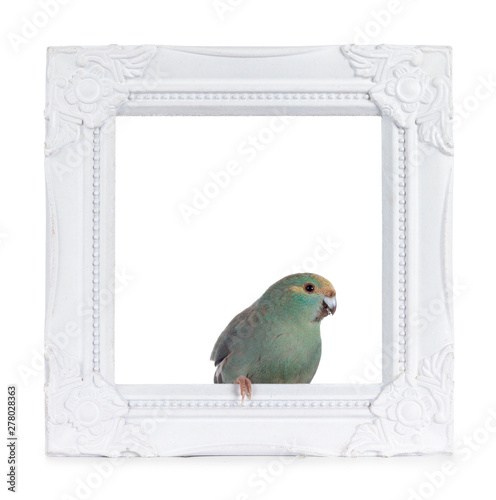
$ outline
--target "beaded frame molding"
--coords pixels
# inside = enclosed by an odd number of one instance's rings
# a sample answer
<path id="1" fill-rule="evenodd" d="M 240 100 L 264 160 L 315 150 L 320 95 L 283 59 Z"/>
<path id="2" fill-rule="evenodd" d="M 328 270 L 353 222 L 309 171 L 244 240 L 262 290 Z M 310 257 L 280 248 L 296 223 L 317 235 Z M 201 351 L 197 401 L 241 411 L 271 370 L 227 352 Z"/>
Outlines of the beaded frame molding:
<path id="1" fill-rule="evenodd" d="M 388 456 L 452 452 L 452 374 L 453 348 L 451 256 L 451 194 L 453 161 L 450 47 L 411 46 L 346 46 L 319 47 L 213 48 L 145 46 L 57 47 L 48 49 L 45 154 L 48 224 L 47 230 L 46 365 L 46 453 L 52 456 L 157 456 L 235 454 L 298 454 L 344 456 Z M 277 115 L 372 115 L 381 118 L 383 161 L 383 374 L 381 384 L 258 385 L 255 399 L 241 407 L 235 385 L 116 385 L 114 381 L 114 243 L 115 119 L 117 115 Z"/>

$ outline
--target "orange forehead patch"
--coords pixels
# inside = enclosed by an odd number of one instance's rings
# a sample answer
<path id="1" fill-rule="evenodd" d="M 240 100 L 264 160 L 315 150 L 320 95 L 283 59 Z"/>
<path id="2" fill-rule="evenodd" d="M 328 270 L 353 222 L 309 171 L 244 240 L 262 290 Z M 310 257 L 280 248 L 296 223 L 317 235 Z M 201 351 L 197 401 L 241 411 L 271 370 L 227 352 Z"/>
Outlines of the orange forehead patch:
<path id="1" fill-rule="evenodd" d="M 329 281 L 325 280 L 315 280 L 322 284 L 317 286 L 314 293 L 320 294 L 330 298 L 334 297 L 337 294 L 333 286 Z M 304 292 L 303 286 L 294 285 L 289 288 L 293 291 L 299 293 Z"/>
<path id="2" fill-rule="evenodd" d="M 333 286 L 329 282 L 329 285 L 322 286 L 318 291 L 324 295 L 331 298 L 335 296 L 336 294 L 336 292 Z"/>
<path id="3" fill-rule="evenodd" d="M 318 275 L 314 275 L 314 278 L 316 282 L 320 283 L 320 287 L 318 287 L 316 291 L 326 296 L 331 298 L 335 296 L 336 292 L 332 284 L 326 279 Z"/>

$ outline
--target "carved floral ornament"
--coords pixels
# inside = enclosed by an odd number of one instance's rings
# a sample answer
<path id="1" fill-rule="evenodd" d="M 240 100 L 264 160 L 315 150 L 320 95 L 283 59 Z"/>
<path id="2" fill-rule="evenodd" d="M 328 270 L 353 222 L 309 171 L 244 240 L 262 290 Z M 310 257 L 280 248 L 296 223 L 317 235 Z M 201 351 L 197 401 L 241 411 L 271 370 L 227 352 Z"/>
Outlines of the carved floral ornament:
<path id="1" fill-rule="evenodd" d="M 69 442 L 76 443 L 76 450 L 60 450 L 69 453 L 76 451 L 81 454 L 98 454 L 108 456 L 132 455 L 145 456 L 156 456 L 156 452 L 141 426 L 125 421 L 130 408 L 128 402 L 119 395 L 114 386 L 108 383 L 98 374 L 93 371 L 81 377 L 79 365 L 75 359 L 63 353 L 52 345 L 47 345 L 46 352 L 49 369 L 49 379 L 46 387 L 47 401 L 47 432 L 52 433 L 60 432 L 75 435 Z M 421 361 L 417 377 L 405 372 L 383 388 L 380 394 L 371 404 L 370 411 L 375 418 L 372 422 L 358 425 L 343 454 L 350 456 L 377 454 L 385 456 L 414 453 L 428 441 L 425 437 L 433 427 L 445 427 L 447 433 L 451 432 L 449 424 L 451 415 L 453 349 L 450 344 L 439 352 Z"/>
<path id="2" fill-rule="evenodd" d="M 156 51 L 156 47 L 150 46 L 143 46 L 133 49 L 118 47 L 113 47 L 102 49 L 83 49 L 78 52 L 76 61 L 79 68 L 70 78 L 60 77 L 52 74 L 48 89 L 48 103 L 46 117 L 48 121 L 48 130 L 45 148 L 47 157 L 68 144 L 75 142 L 79 139 L 81 124 L 91 129 L 99 127 L 105 119 L 116 114 L 117 107 L 128 98 L 129 91 L 125 84 L 129 80 L 142 76 Z"/>
<path id="3" fill-rule="evenodd" d="M 382 45 L 375 47 L 347 45 L 342 47 L 343 53 L 358 76 L 371 79 L 375 84 L 368 92 L 371 99 L 378 107 L 384 116 L 391 116 L 399 127 L 406 128 L 417 126 L 420 140 L 437 148 L 447 155 L 453 155 L 451 88 L 448 76 L 442 75 L 431 77 L 425 73 L 421 66 L 424 56 L 420 48 Z"/>
<path id="4" fill-rule="evenodd" d="M 49 370 L 49 378 L 46 386 L 47 406 L 47 433 L 61 432 L 66 435 L 70 434 L 75 437 L 69 441 L 75 444 L 77 450 L 60 450 L 70 453 L 76 451 L 81 454 L 96 454 L 108 456 L 136 455 L 141 456 L 156 456 L 155 449 L 147 442 L 147 437 L 141 426 L 127 422 L 125 418 L 129 411 L 128 402 L 119 395 L 114 386 L 105 381 L 98 373 L 92 372 L 82 376 L 79 365 L 75 359 L 62 352 L 52 345 L 46 345 L 46 354 Z"/>
<path id="5" fill-rule="evenodd" d="M 417 125 L 420 140 L 440 149 L 444 154 L 453 155 L 451 90 L 448 76 L 441 75 L 433 77 L 428 76 L 421 67 L 424 56 L 420 48 L 393 46 L 362 46 L 346 45 L 341 48 L 357 76 L 371 79 L 375 85 L 367 92 L 384 116 L 391 116 L 399 127 L 408 128 Z M 81 49 L 77 55 L 78 70 L 69 78 L 50 75 L 47 113 L 48 129 L 46 144 L 46 156 L 51 155 L 66 145 L 78 141 L 81 125 L 93 129 L 101 125 L 106 118 L 115 115 L 118 107 L 130 96 L 126 81 L 142 76 L 156 51 L 156 46 L 143 46 L 134 48 L 113 47 L 100 49 Z"/>
<path id="6" fill-rule="evenodd" d="M 362 424 L 357 427 L 345 451 L 345 455 L 354 456 L 371 453 L 385 456 L 414 453 L 421 447 L 425 447 L 425 436 L 433 426 L 445 426 L 450 433 L 449 423 L 451 418 L 452 405 L 451 403 L 453 384 L 452 374 L 453 346 L 447 345 L 439 352 L 421 361 L 417 377 L 407 373 L 400 374 L 391 384 L 385 386 L 370 407 L 370 411 L 376 418 L 370 423 Z"/>

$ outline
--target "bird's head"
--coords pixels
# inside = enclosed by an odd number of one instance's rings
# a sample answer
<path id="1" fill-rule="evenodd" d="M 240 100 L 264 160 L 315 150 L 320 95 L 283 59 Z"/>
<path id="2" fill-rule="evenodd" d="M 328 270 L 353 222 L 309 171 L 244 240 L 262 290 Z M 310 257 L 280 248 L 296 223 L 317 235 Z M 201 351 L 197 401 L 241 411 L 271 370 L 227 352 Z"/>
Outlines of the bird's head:
<path id="1" fill-rule="evenodd" d="M 336 292 L 332 284 L 324 278 L 316 274 L 308 273 L 299 273 L 287 276 L 274 284 L 265 293 L 263 298 L 267 300 L 272 300 L 277 304 L 279 308 L 283 308 L 288 314 L 304 321 L 320 322 L 324 317 L 335 313 L 337 305 L 336 296 Z"/>

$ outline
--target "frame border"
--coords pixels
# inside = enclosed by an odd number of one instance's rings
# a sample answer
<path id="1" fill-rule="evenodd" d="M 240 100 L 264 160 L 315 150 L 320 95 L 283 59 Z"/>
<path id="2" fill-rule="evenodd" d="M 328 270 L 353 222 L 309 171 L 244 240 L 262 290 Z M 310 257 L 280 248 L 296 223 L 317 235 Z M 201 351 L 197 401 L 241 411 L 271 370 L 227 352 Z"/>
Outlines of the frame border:
<path id="1" fill-rule="evenodd" d="M 48 51 L 45 161 L 47 181 L 47 222 L 46 407 L 47 455 L 158 456 L 193 454 L 298 454 L 360 456 L 388 456 L 452 452 L 452 376 L 451 215 L 452 137 L 451 49 L 446 47 L 372 46 L 347 45 L 340 47 L 253 48 L 137 47 L 57 47 Z M 114 216 L 115 116 L 161 114 L 180 115 L 276 114 L 378 115 L 382 116 L 383 156 L 383 264 L 383 384 L 357 385 L 273 386 L 257 387 L 257 400 L 242 408 L 231 386 L 131 386 L 114 384 L 113 339 L 114 242 L 112 237 Z M 433 301 L 425 274 L 441 267 L 441 278 L 432 284 L 442 296 L 442 311 L 423 329 L 422 312 Z M 249 416 L 258 436 L 253 440 L 241 438 L 235 430 Z M 324 443 L 297 422 L 316 421 L 317 432 L 328 436 Z M 428 203 L 432 203 L 437 225 L 428 221 Z M 286 60 L 276 71 L 270 68 L 275 58 Z M 438 251 L 438 260 L 426 260 L 425 252 Z M 212 437 L 204 438 L 197 425 L 208 427 Z M 259 82 L 250 77 L 254 72 L 270 75 Z M 296 61 L 302 66 L 296 80 L 291 68 Z M 206 78 L 193 67 L 201 60 Z M 273 421 L 263 433 L 259 422 Z M 423 233 L 438 239 L 420 242 Z M 283 433 L 274 432 L 274 426 L 286 427 Z M 213 81 L 210 72 L 221 74 Z M 330 424 L 336 430 L 329 436 Z"/>

